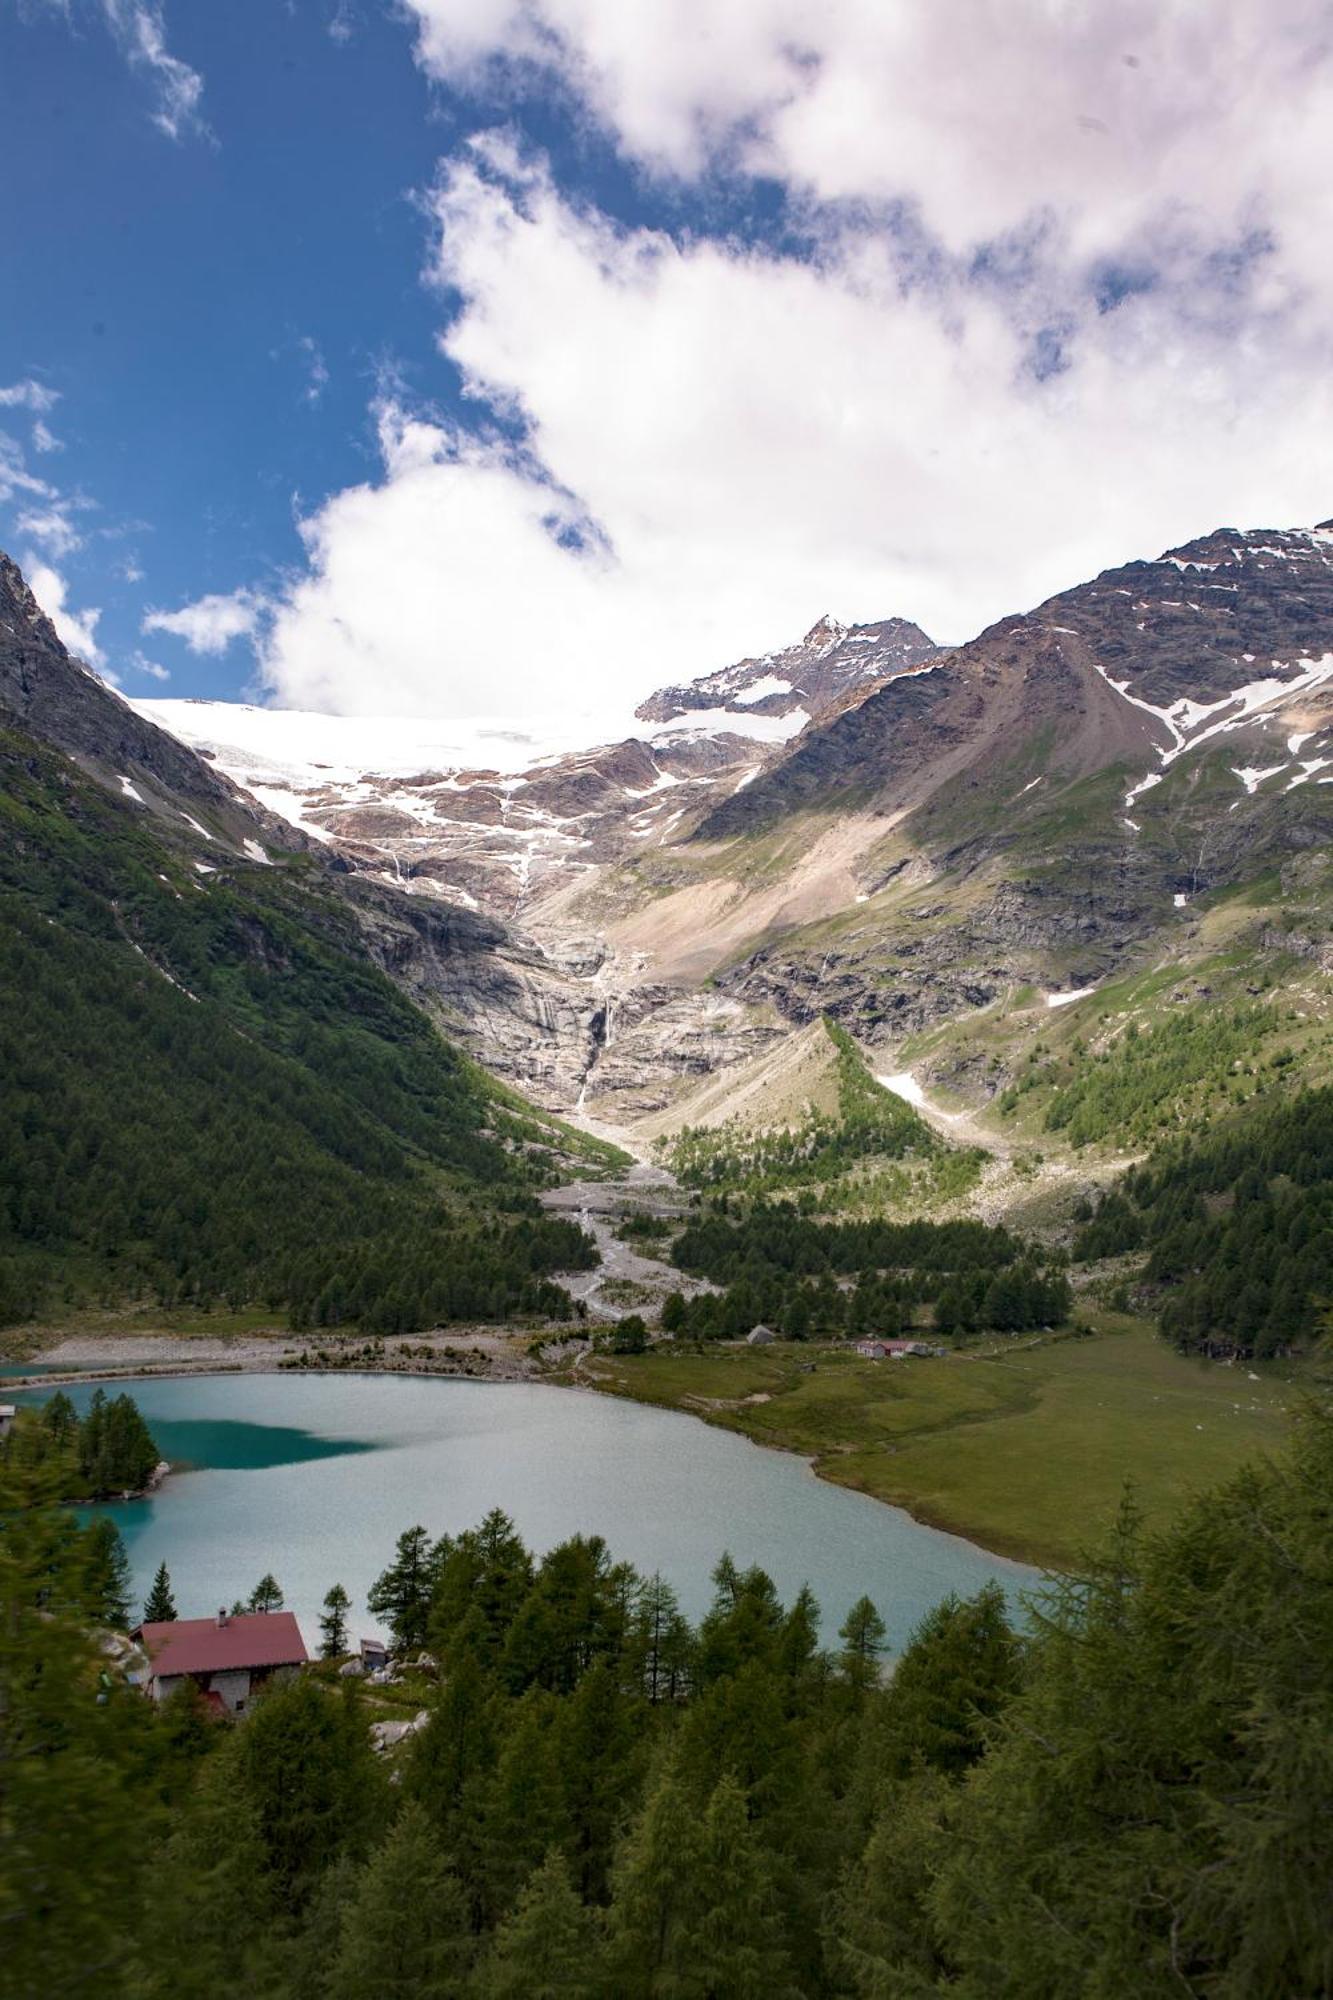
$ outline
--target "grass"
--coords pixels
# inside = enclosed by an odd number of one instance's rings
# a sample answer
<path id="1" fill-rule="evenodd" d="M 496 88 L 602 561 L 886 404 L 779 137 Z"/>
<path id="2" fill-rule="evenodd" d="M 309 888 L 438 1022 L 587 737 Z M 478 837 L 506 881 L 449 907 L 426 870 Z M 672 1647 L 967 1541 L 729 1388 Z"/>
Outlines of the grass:
<path id="1" fill-rule="evenodd" d="M 908 1509 L 916 1517 L 1024 1561 L 1068 1568 L 1105 1533 L 1128 1482 L 1150 1523 L 1164 1523 L 1189 1496 L 1224 1479 L 1247 1459 L 1282 1448 L 1306 1384 L 1287 1363 L 1248 1371 L 1183 1357 L 1158 1339 L 1144 1322 L 1100 1312 L 1094 1337 L 1016 1338 L 934 1360 L 869 1363 L 842 1349 L 784 1345 L 759 1352 L 728 1347 L 691 1354 L 653 1353 L 601 1363 L 583 1378 L 634 1399 L 689 1410 L 764 1443 L 810 1455 L 821 1476 Z"/>

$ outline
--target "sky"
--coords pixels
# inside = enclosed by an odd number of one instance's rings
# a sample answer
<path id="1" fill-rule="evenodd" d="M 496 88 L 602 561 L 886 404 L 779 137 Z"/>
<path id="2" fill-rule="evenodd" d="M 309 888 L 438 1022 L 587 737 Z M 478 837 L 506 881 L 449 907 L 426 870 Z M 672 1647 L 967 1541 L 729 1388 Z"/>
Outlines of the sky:
<path id="1" fill-rule="evenodd" d="M 1333 513 L 1333 3 L 1321 0 L 592 0 L 0 0 L 0 172 L 8 196 L 0 309 L 0 535 L 71 647 L 128 694 L 243 699 L 334 713 L 449 717 L 624 712 L 651 689 L 793 641 L 824 612 L 850 622 L 901 614 L 952 643 L 1089 575 L 1222 526 L 1307 526 Z"/>

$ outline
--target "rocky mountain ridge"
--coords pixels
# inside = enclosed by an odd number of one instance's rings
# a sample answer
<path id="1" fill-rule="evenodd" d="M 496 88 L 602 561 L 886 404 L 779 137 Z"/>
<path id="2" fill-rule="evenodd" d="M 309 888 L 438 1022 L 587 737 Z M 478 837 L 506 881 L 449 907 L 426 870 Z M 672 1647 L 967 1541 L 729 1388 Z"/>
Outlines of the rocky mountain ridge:
<path id="1" fill-rule="evenodd" d="M 480 732 L 420 761 L 429 736 L 404 723 L 372 769 L 375 726 L 351 718 L 341 744 L 329 718 L 303 718 L 215 704 L 139 704 L 141 716 L 171 722 L 212 764 L 303 830 L 357 912 L 377 959 L 494 1069 L 553 1106 L 659 1132 L 702 1078 L 754 1060 L 792 1029 L 825 1014 L 892 1063 L 927 1036 L 936 1074 L 983 1104 L 1011 1080 L 1016 1056 L 1000 1032 L 981 1070 L 967 1050 L 972 1023 L 1014 1020 L 1029 1041 L 1044 1010 L 1152 965 L 1177 965 L 1206 993 L 1218 938 L 1262 979 L 1275 934 L 1309 939 L 1303 965 L 1321 965 L 1324 856 L 1333 822 L 1333 524 L 1307 530 L 1215 531 L 1149 562 L 1127 563 L 943 652 L 901 620 L 847 630 L 822 620 L 796 647 L 748 661 L 640 705 L 639 731 L 591 750 L 535 741 L 534 731 Z M 1253 902 L 1244 926 L 1214 913 L 1242 887 Z M 1299 879 L 1300 923 L 1281 904 Z"/>

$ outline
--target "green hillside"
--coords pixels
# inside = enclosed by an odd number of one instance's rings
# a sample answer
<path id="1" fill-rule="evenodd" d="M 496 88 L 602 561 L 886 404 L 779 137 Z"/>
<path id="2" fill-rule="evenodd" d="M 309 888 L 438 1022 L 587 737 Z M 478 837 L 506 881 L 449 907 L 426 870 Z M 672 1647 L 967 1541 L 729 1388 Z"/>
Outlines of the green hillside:
<path id="1" fill-rule="evenodd" d="M 834 1022 L 826 1020 L 803 1032 L 821 1044 L 814 1088 L 806 1074 L 800 1099 L 784 1094 L 776 1081 L 747 1113 L 710 1126 L 686 1124 L 662 1143 L 660 1151 L 684 1184 L 713 1193 L 737 1192 L 753 1198 L 800 1190 L 807 1205 L 824 1212 L 877 1213 L 889 1208 L 929 1206 L 943 1196 L 960 1194 L 976 1180 L 983 1155 L 946 1146 L 912 1107 L 876 1080 L 852 1037 Z"/>
<path id="2" fill-rule="evenodd" d="M 442 1319 L 570 1309 L 549 1273 L 586 1264 L 595 1253 L 577 1227 L 544 1216 L 531 1192 L 567 1135 L 488 1083 L 366 957 L 348 911 L 331 896 L 314 863 L 298 855 L 265 867 L 218 858 L 206 873 L 144 814 L 111 798 L 64 759 L 13 733 L 0 736 L 0 1270 L 0 1324 L 85 1304 L 146 1298 L 167 1306 L 260 1303 L 300 1325 L 354 1323 L 379 1331 L 407 1331 Z"/>
<path id="3" fill-rule="evenodd" d="M 1321 1332 L 1333 1294 L 1333 1089 L 1324 1088 L 1258 1105 L 1215 1129 L 1161 1148 L 1106 1195 L 1076 1241 L 1076 1254 L 1086 1262 L 1130 1252 L 1145 1254 L 1142 1278 L 1160 1304 L 1162 1331 L 1184 1350 L 1247 1358 L 1289 1354 L 1310 1347 Z"/>

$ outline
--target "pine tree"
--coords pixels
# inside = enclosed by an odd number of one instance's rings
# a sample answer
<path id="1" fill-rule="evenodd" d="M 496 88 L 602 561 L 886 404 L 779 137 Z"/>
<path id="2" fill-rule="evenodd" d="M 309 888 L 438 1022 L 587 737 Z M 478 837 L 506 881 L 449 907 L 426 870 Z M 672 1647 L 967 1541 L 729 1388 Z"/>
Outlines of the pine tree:
<path id="1" fill-rule="evenodd" d="M 887 1629 L 873 1602 L 863 1595 L 852 1607 L 838 1634 L 844 1642 L 839 1661 L 849 1681 L 860 1692 L 876 1684 L 879 1676 L 879 1660 L 884 1650 L 887 1634 Z"/>
<path id="2" fill-rule="evenodd" d="M 478 2000 L 596 2000 L 603 1991 L 599 1961 L 604 1942 L 597 1912 L 582 1906 L 572 1884 L 567 1863 L 558 1850 L 554 1849 L 528 1882 L 512 1915 L 497 1931 L 477 1979 Z"/>
<path id="3" fill-rule="evenodd" d="M 104 1994 L 118 1993 L 128 1937 L 137 1922 L 143 1843 L 156 1833 L 154 1798 L 143 1739 L 152 1719 L 136 1689 L 98 1683 L 105 1667 L 84 1613 L 84 1548 L 71 1517 L 57 1506 L 59 1470 L 44 1464 L 27 1465 L 13 1438 L 0 1455 L 0 1793 L 0 1986 L 13 1995 L 77 1995 L 89 1990 L 90 1975 Z M 77 1802 L 77 1838 L 71 1837 L 71 1802 Z"/>
<path id="4" fill-rule="evenodd" d="M 350 1598 L 341 1584 L 334 1584 L 323 1599 L 323 1614 L 320 1619 L 321 1643 L 321 1657 L 328 1659 L 340 1658 L 347 1650 L 347 1615 L 350 1608 Z"/>
<path id="5" fill-rule="evenodd" d="M 744 1792 L 729 1775 L 717 1784 L 705 1815 L 697 1860 L 696 1913 L 685 1927 L 679 1951 L 684 1991 L 706 1997 L 726 1995 L 728 2000 L 778 2000 L 795 1995 L 769 1866 L 747 1814 Z"/>
<path id="6" fill-rule="evenodd" d="M 283 1906 L 300 1914 L 324 1869 L 343 1853 L 360 1860 L 381 1829 L 387 1808 L 387 1776 L 371 1745 L 357 1684 L 345 1681 L 335 1692 L 304 1674 L 273 1687 L 255 1705 L 235 1739 L 236 1791 L 253 1808 L 264 1849 L 264 1867 Z"/>
<path id="7" fill-rule="evenodd" d="M 131 1572 L 123 1541 L 114 1521 L 101 1514 L 82 1533 L 85 1602 L 89 1616 L 101 1624 L 119 1629 L 128 1628 L 130 1614 Z"/>
<path id="8" fill-rule="evenodd" d="M 613 1874 L 613 1895 L 609 1914 L 611 1991 L 637 1996 L 672 1992 L 670 1980 L 681 1964 L 689 1924 L 696 1918 L 697 1866 L 701 1835 L 697 1811 L 672 1761 L 661 1763 L 638 1815 L 618 1851 Z"/>
<path id="9" fill-rule="evenodd" d="M 366 1596 L 369 1610 L 388 1623 L 395 1648 L 400 1653 L 425 1646 L 432 1593 L 435 1578 L 429 1539 L 426 1529 L 418 1524 L 398 1537 L 394 1562 L 377 1579 Z"/>
<path id="10" fill-rule="evenodd" d="M 328 1976 L 327 2000 L 366 2000 L 367 1994 L 383 1994 L 387 2000 L 450 2000 L 464 1993 L 471 1942 L 466 1898 L 422 1806 L 409 1799 L 402 1807 L 388 1835 L 363 1867 L 343 1908 L 338 1945 Z"/>
<path id="11" fill-rule="evenodd" d="M 284 1603 L 283 1592 L 275 1577 L 270 1573 L 266 1573 L 252 1590 L 247 1606 L 248 1613 L 269 1613 L 282 1609 Z"/>
<path id="12" fill-rule="evenodd" d="M 164 1560 L 160 1565 L 144 1606 L 143 1623 L 176 1621 L 178 1615 L 167 1566 Z"/>

